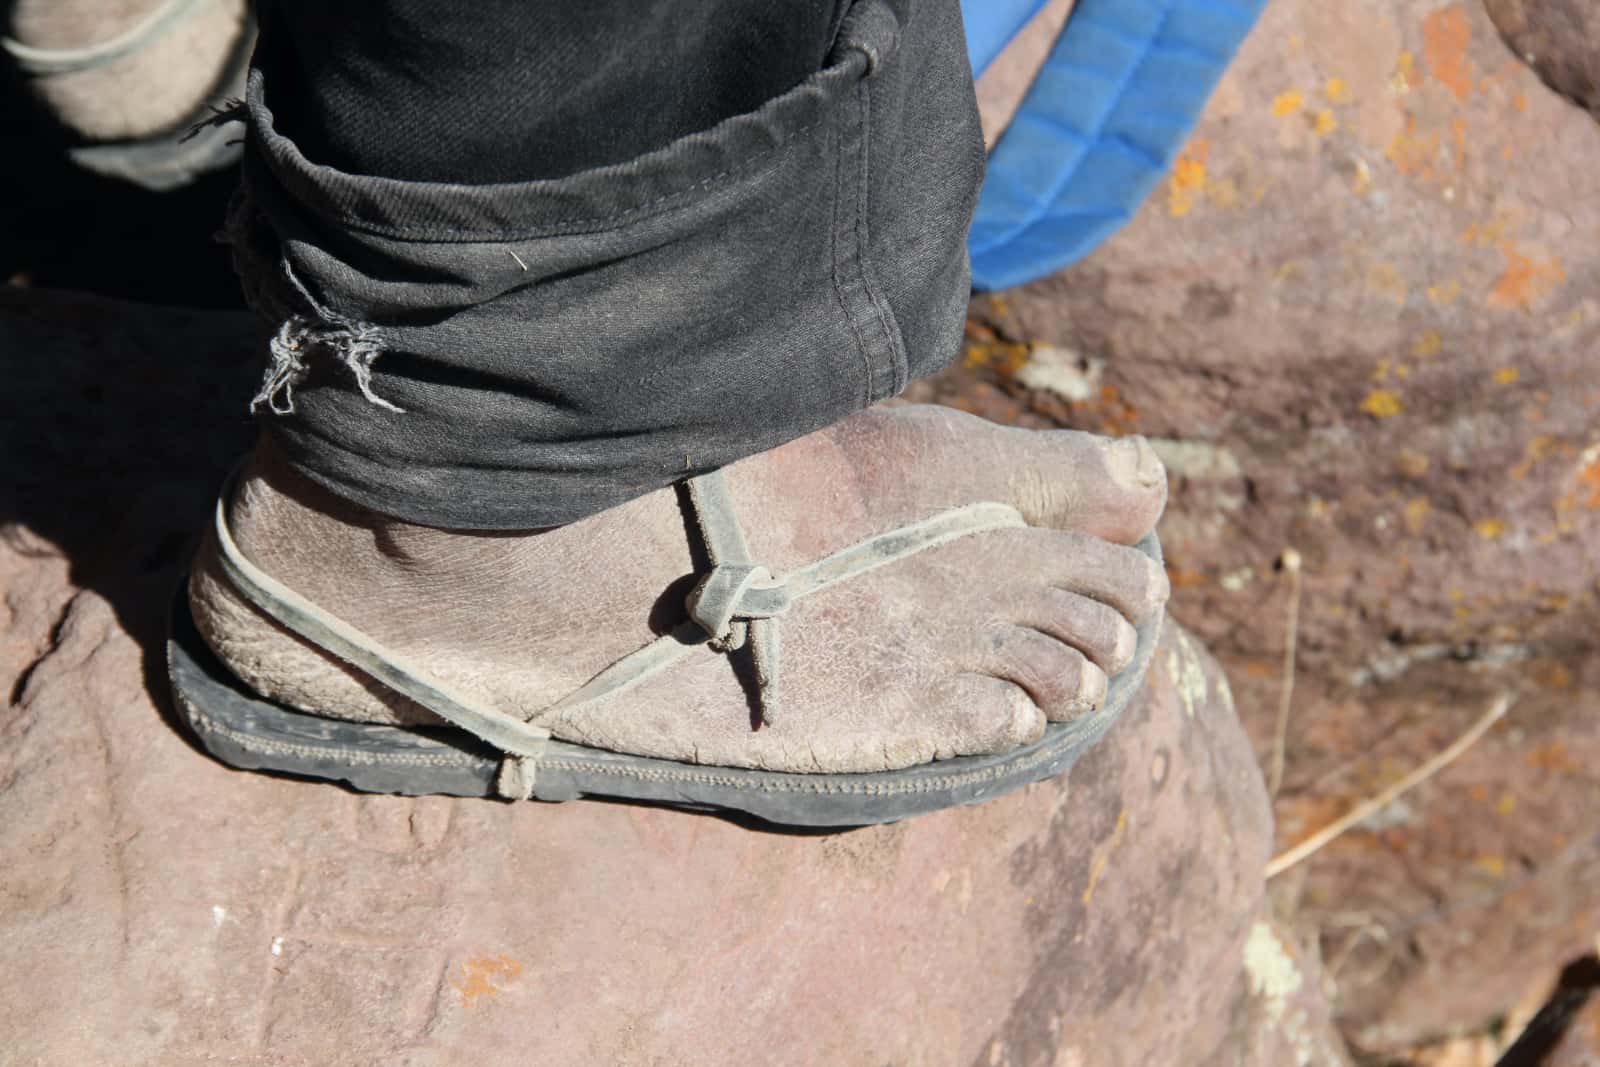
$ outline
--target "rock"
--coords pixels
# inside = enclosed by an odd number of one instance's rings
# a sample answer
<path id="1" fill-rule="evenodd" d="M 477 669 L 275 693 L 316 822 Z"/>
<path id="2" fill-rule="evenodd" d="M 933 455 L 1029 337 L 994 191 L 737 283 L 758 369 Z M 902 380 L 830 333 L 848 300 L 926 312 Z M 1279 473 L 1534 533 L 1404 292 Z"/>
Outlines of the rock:
<path id="1" fill-rule="evenodd" d="M 10 1063 L 291 1065 L 604 1063 L 1073 1064 L 1344 1064 L 1313 963 L 1265 921 L 1262 873 L 1272 834 L 1259 774 L 1216 663 L 1177 625 L 1169 628 L 1146 690 L 1106 741 L 1066 776 L 982 806 L 832 836 L 767 833 L 713 817 L 595 801 L 550 805 L 358 795 L 330 785 L 228 770 L 197 751 L 165 705 L 161 641 L 168 598 L 221 475 L 250 438 L 242 407 L 255 371 L 253 326 L 239 316 L 144 308 L 65 294 L 0 291 L 0 344 L 8 379 L 0 421 L 11 494 L 0 541 L 7 707 L 0 719 L 0 1023 Z"/>
<path id="2" fill-rule="evenodd" d="M 1245 1064 L 1304 1067 L 1311 1064 L 1346 1062 L 1326 996 L 1325 979 L 1314 952 L 1296 944 L 1292 935 L 1275 923 L 1261 920 L 1251 927 L 1244 949 L 1245 985 L 1248 995 L 1236 1001 L 1229 1024 L 1229 1035 L 1202 1067 L 1238 1067 Z"/>
<path id="3" fill-rule="evenodd" d="M 1600 1067 L 1600 999 L 1592 998 L 1575 1013 L 1566 1030 L 1551 1049 L 1542 1067 Z"/>
<path id="4" fill-rule="evenodd" d="M 1293 585 L 1278 563 L 1291 546 L 1303 561 L 1287 778 L 1277 806 L 1280 848 L 1307 835 L 1447 746 L 1503 691 L 1521 692 L 1515 711 L 1457 763 L 1284 877 L 1284 906 L 1300 929 L 1320 934 L 1343 1025 L 1362 1047 L 1383 1053 L 1487 1022 L 1543 972 L 1582 951 L 1600 920 L 1600 841 L 1591 818 L 1600 756 L 1600 361 L 1600 124 L 1551 91 L 1509 50 L 1477 2 L 1280 0 L 1267 8 L 1169 177 L 1129 226 L 1076 267 L 1033 285 L 976 299 L 964 363 L 918 393 L 1021 425 L 1063 425 L 1152 436 L 1171 467 L 1173 497 L 1162 531 L 1175 588 L 1175 610 L 1227 667 L 1259 756 L 1270 759 Z"/>
<path id="5" fill-rule="evenodd" d="M 1600 12 L 1584 0 L 1485 0 L 1486 9 L 1513 52 L 1530 65 L 1551 88 L 1591 111 L 1600 115 Z"/>

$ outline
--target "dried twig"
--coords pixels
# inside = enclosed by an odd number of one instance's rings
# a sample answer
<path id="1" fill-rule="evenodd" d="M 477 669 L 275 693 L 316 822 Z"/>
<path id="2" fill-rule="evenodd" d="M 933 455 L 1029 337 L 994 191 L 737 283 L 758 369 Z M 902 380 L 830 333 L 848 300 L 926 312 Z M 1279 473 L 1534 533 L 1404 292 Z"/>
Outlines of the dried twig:
<path id="1" fill-rule="evenodd" d="M 1298 619 L 1301 590 L 1301 556 L 1293 547 L 1286 547 L 1280 557 L 1282 568 L 1289 575 L 1290 587 L 1285 636 L 1282 682 L 1269 777 L 1269 796 L 1275 799 L 1281 788 L 1285 765 L 1286 743 L 1296 666 Z"/>
<path id="2" fill-rule="evenodd" d="M 1492 726 L 1509 711 L 1515 700 L 1511 693 L 1503 693 L 1495 699 L 1482 716 L 1460 737 L 1448 747 L 1378 794 L 1362 802 L 1323 828 L 1272 859 L 1267 865 L 1265 875 L 1270 879 L 1305 859 L 1374 813 L 1438 772 L 1458 758 Z"/>

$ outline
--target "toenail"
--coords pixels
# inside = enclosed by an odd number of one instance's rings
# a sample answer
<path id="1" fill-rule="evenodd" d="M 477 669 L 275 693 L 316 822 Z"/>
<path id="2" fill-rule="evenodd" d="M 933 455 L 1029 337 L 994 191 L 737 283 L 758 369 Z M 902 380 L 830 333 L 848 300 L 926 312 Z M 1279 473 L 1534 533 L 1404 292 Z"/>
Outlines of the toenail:
<path id="1" fill-rule="evenodd" d="M 1150 585 L 1152 599 L 1152 606 L 1157 607 L 1166 603 L 1170 596 L 1171 588 L 1171 583 L 1164 566 L 1152 560 L 1147 563 L 1151 576 Z"/>
<path id="2" fill-rule="evenodd" d="M 1108 448 L 1108 460 L 1113 479 L 1123 486 L 1147 489 L 1161 485 L 1165 479 L 1164 465 L 1146 439 L 1138 435 L 1116 439 Z"/>
<path id="3" fill-rule="evenodd" d="M 1106 695 L 1107 687 L 1107 678 L 1103 672 L 1087 665 L 1080 675 L 1077 700 L 1092 708 L 1098 707 Z"/>
<path id="4" fill-rule="evenodd" d="M 1158 567 L 1159 580 L 1158 585 L 1160 603 L 1164 604 L 1170 599 L 1171 591 L 1171 582 L 1164 568 Z"/>
<path id="5" fill-rule="evenodd" d="M 1137 632 L 1132 625 L 1119 618 L 1117 622 L 1113 650 L 1114 667 L 1119 670 L 1132 660 L 1137 648 Z"/>

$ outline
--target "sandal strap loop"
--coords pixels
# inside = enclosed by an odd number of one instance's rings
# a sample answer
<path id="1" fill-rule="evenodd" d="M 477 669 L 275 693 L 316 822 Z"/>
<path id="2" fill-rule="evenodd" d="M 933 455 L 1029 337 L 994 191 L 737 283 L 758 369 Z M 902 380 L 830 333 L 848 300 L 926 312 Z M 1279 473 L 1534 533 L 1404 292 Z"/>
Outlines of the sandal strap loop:
<path id="1" fill-rule="evenodd" d="M 689 616 L 704 629 L 713 642 L 731 648 L 742 647 L 742 635 L 733 635 L 737 622 L 776 618 L 788 610 L 792 600 L 785 580 L 774 577 L 766 567 L 748 564 L 723 564 L 715 567 L 696 586 L 685 601 Z"/>

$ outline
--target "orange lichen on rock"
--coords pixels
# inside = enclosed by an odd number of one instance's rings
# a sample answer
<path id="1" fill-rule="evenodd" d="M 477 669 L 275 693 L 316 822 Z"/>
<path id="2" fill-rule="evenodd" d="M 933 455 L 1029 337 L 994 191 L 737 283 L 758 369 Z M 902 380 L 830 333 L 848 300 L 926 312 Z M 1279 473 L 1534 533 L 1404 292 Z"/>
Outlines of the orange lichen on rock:
<path id="1" fill-rule="evenodd" d="M 1573 772 L 1583 769 L 1583 765 L 1577 761 L 1560 741 L 1552 741 L 1539 746 L 1528 753 L 1525 758 L 1528 764 L 1541 770 L 1555 772 Z"/>
<path id="2" fill-rule="evenodd" d="M 1013 376 L 1029 361 L 1030 347 L 1025 344 L 997 340 L 970 342 L 963 348 L 963 363 L 966 368 L 977 370 L 990 369 L 1003 377 Z"/>
<path id="3" fill-rule="evenodd" d="M 1276 117 L 1282 118 L 1291 115 L 1300 109 L 1304 100 L 1303 93 L 1295 88 L 1279 93 L 1273 100 L 1271 106 L 1271 112 Z"/>
<path id="4" fill-rule="evenodd" d="M 1557 444 L 1556 439 L 1549 434 L 1539 434 L 1525 443 L 1522 459 L 1508 473 L 1513 480 L 1523 480 L 1536 464 L 1548 456 Z"/>
<path id="5" fill-rule="evenodd" d="M 1133 432 L 1138 415 L 1137 408 L 1125 400 L 1115 385 L 1107 384 L 1101 387 L 1098 397 L 1085 405 L 1099 418 L 1099 431 L 1115 436 Z"/>
<path id="6" fill-rule="evenodd" d="M 1389 390 L 1379 389 L 1370 392 L 1360 405 L 1361 409 L 1377 418 L 1385 418 L 1397 415 L 1404 411 L 1404 403 L 1399 395 Z"/>
<path id="7" fill-rule="evenodd" d="M 1390 79 L 1390 89 L 1397 94 L 1403 94 L 1410 91 L 1415 81 L 1414 60 L 1413 53 L 1408 50 L 1403 50 L 1398 53 L 1394 72 Z"/>
<path id="8" fill-rule="evenodd" d="M 1600 455 L 1596 455 L 1580 468 L 1576 477 L 1581 503 L 1586 507 L 1591 509 L 1600 508 Z M 1588 496 L 1582 496 L 1586 490 Z"/>
<path id="9" fill-rule="evenodd" d="M 1559 259 L 1553 256 L 1543 261 L 1537 261 L 1531 256 L 1519 251 L 1510 241 L 1501 243 L 1501 251 L 1504 261 L 1503 270 L 1486 298 L 1486 304 L 1491 307 L 1527 310 L 1537 301 L 1555 290 L 1566 278 L 1565 270 Z"/>
<path id="10" fill-rule="evenodd" d="M 1174 588 L 1194 588 L 1211 583 L 1211 577 L 1203 571 L 1184 569 L 1173 564 L 1169 561 L 1167 567 L 1167 572 L 1170 583 Z"/>
<path id="11" fill-rule="evenodd" d="M 1391 140 L 1385 154 L 1398 171 L 1410 177 L 1427 179 L 1436 176 L 1440 147 L 1440 134 L 1436 131 L 1419 133 L 1415 116 L 1407 113 L 1402 129 Z"/>
<path id="12" fill-rule="evenodd" d="M 1487 540 L 1494 540 L 1503 536 L 1508 528 L 1503 520 L 1496 518 L 1488 518 L 1476 521 L 1473 525 L 1474 531 L 1478 536 Z"/>
<path id="13" fill-rule="evenodd" d="M 1504 876 L 1506 869 L 1506 860 L 1498 854 L 1485 854 L 1475 856 L 1473 863 L 1476 868 L 1495 878 L 1500 878 Z"/>
<path id="14" fill-rule="evenodd" d="M 1465 101 L 1473 87 L 1473 77 L 1467 55 L 1471 39 L 1471 27 L 1467 14 L 1460 4 L 1452 4 L 1432 11 L 1424 20 L 1422 27 L 1424 59 L 1432 76 L 1453 93 L 1458 101 Z"/>
<path id="15" fill-rule="evenodd" d="M 1168 205 L 1170 214 L 1174 217 L 1182 217 L 1190 212 L 1205 189 L 1207 177 L 1205 161 L 1208 149 L 1208 143 L 1202 139 L 1196 139 L 1186 146 L 1175 162 L 1169 178 Z"/>
<path id="16" fill-rule="evenodd" d="M 453 984 L 462 997 L 464 1007 L 472 1008 L 480 997 L 497 995 L 503 988 L 521 975 L 524 969 L 521 963 L 505 955 L 491 957 L 485 956 L 473 957 L 463 962 L 460 975 Z"/>

